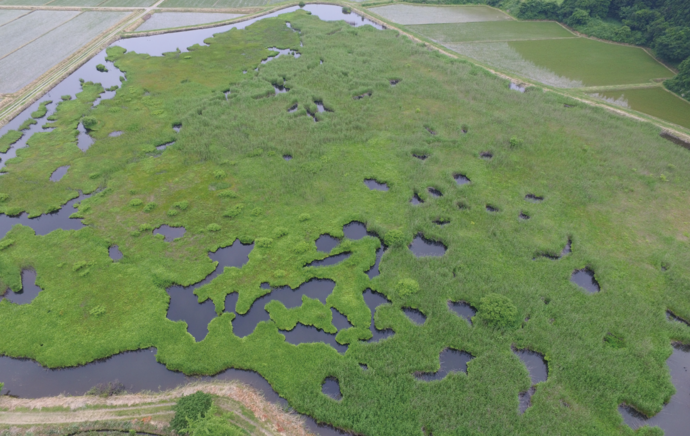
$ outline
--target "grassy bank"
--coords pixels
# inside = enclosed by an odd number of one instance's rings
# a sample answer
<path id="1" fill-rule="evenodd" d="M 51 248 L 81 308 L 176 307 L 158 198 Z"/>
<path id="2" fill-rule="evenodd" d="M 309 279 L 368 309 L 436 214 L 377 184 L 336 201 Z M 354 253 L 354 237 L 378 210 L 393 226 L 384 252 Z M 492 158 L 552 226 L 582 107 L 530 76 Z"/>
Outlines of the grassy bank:
<path id="1" fill-rule="evenodd" d="M 126 350 L 156 346 L 159 362 L 189 374 L 213 374 L 229 367 L 257 370 L 295 409 L 342 428 L 369 435 L 432 434 L 631 434 L 616 409 L 623 402 L 651 415 L 658 412 L 674 391 L 665 364 L 673 340 L 690 341 L 690 327 L 666 320 L 666 309 L 690 320 L 688 297 L 690 224 L 685 218 L 690 160 L 687 151 L 659 137 L 658 129 L 534 89 L 524 94 L 508 90 L 508 83 L 468 64 L 442 57 L 391 32 L 319 20 L 300 11 L 209 38 L 207 44 L 157 57 L 111 48 L 108 56 L 128 77 L 113 99 L 90 108 L 103 87 L 87 82 L 76 99 L 59 103 L 52 132 L 36 133 L 0 179 L 0 193 L 8 194 L 0 209 L 7 214 L 43 214 L 84 192 L 98 192 L 78 206 L 87 228 L 36 236 L 30 228 L 17 226 L 8 233 L 0 251 L 0 279 L 18 292 L 22 268 L 34 267 L 42 292 L 31 304 L 19 306 L 0 300 L 0 328 L 13 334 L 0 336 L 0 352 L 55 367 L 82 364 Z M 229 268 L 198 292 L 201 301 L 211 298 L 221 315 L 211 321 L 207 338 L 197 344 L 182 322 L 167 321 L 167 285 L 196 283 L 215 268 L 206 254 L 237 239 L 256 244 L 243 268 Z M 263 322 L 245 339 L 232 334 L 232 320 L 267 291 L 260 284 L 295 287 L 314 277 L 333 279 L 337 285 L 325 304 L 312 300 L 290 314 L 273 305 L 276 322 Z M 353 253 L 345 262 L 327 268 L 304 267 L 325 256 L 313 244 L 322 232 L 341 238 L 343 224 L 359 219 L 388 244 L 379 276 L 371 281 L 365 273 L 374 263 L 379 240 L 373 236 L 341 243 L 338 250 Z M 331 306 L 347 316 L 353 327 L 339 331 L 336 340 L 350 347 L 343 356 L 324 343 L 288 345 L 280 331 L 300 321 L 334 331 L 327 318 Z M 533 349 L 547 356 L 549 379 L 540 384 L 525 415 L 518 414 L 518 394 L 530 387 L 529 373 L 510 347 Z M 474 355 L 466 373 L 453 373 L 438 382 L 419 382 L 412 374 L 438 370 L 440 352 L 448 346 Z M 516 308 L 517 316 L 501 328 L 489 324 L 480 301 L 489 294 L 503 294 Z M 376 327 L 394 329 L 393 337 L 369 344 L 371 314 L 361 295 L 368 287 L 384 294 L 392 301 L 375 312 Z M 406 246 L 419 232 L 449 248 L 442 258 L 416 258 Z M 591 296 L 569 281 L 572 271 L 587 267 L 592 270 L 603 291 Z M 85 154 L 76 145 L 77 125 L 84 114 L 95 117 L 94 144 Z M 481 309 L 473 327 L 448 309 L 447 302 L 462 300 Z M 154 237 L 151 230 L 162 224 L 186 227 L 185 237 L 170 243 Z M 344 398 L 337 402 L 321 393 L 321 384 L 328 375 L 338 378 Z M 298 49 L 301 57 L 284 56 L 260 65 L 272 52 L 265 47 Z M 422 326 L 411 323 L 401 308 L 417 308 L 428 317 Z M 388 184 L 390 191 L 370 191 L 363 182 L 368 177 Z M 557 261 L 539 255 L 560 252 L 570 238 L 573 252 Z M 59 182 L 49 182 L 50 173 L 64 164 L 71 168 Z M 117 245 L 125 257 L 116 263 L 107 256 L 110 245 Z M 226 295 L 239 292 L 237 307 L 224 307 Z M 459 187 L 453 176 L 465 174 L 472 182 Z M 528 193 L 545 197 L 541 204 L 525 201 Z M 408 202 L 415 193 L 425 202 L 415 207 Z M 175 140 L 163 153 L 154 147 Z M 613 347 L 605 338 L 609 333 L 618 339 Z M 481 152 L 492 152 L 492 160 L 480 159 Z M 290 89 L 276 96 L 274 85 Z M 317 101 L 330 110 L 317 113 Z M 444 195 L 432 198 L 430 186 Z"/>

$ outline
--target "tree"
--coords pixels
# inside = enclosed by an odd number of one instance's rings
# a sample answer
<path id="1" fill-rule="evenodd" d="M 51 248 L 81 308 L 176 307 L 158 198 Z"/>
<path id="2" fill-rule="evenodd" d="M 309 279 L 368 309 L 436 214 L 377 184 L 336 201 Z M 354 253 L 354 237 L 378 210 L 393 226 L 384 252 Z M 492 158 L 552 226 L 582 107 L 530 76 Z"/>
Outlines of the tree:
<path id="1" fill-rule="evenodd" d="M 658 55 L 665 59 L 672 61 L 680 61 L 690 56 L 690 27 L 677 27 L 669 27 L 655 42 L 654 47 Z"/>
<path id="2" fill-rule="evenodd" d="M 92 130 L 96 127 L 97 123 L 98 123 L 96 118 L 91 116 L 87 116 L 82 118 L 82 123 L 83 127 L 87 130 Z"/>
<path id="3" fill-rule="evenodd" d="M 580 25 L 584 25 L 588 23 L 590 19 L 590 16 L 588 12 L 582 9 L 575 9 L 571 16 L 567 20 L 567 24 L 573 26 Z"/>
<path id="4" fill-rule="evenodd" d="M 690 100 L 690 57 L 680 64 L 679 69 L 679 74 L 672 79 L 665 81 L 664 84 L 668 89 L 680 95 L 685 99 Z"/>
<path id="5" fill-rule="evenodd" d="M 499 294 L 491 293 L 481 299 L 478 312 L 478 317 L 492 327 L 503 328 L 507 328 L 516 326 L 518 321 L 518 309 L 508 297 Z"/>

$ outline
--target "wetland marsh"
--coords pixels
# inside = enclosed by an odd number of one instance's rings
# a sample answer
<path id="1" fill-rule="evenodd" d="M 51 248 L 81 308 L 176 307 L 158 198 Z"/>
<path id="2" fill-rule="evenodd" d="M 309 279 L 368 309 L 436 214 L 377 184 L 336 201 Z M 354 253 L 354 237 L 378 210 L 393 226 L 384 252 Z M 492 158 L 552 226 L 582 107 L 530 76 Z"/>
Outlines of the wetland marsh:
<path id="1" fill-rule="evenodd" d="M 609 435 L 655 434 L 649 427 L 634 432 L 618 409 L 622 404 L 659 420 L 649 420 L 674 434 L 663 418 L 664 405 L 687 393 L 668 371 L 675 366 L 673 342 L 690 343 L 690 326 L 665 316 L 690 319 L 688 242 L 690 225 L 685 218 L 690 169 L 689 151 L 660 137 L 659 130 L 552 93 L 510 91 L 509 83 L 467 62 L 452 60 L 334 6 L 308 5 L 238 25 L 119 41 L 66 81 L 74 92 L 54 92 L 46 116 L 2 156 L 0 210 L 13 226 L 0 241 L 0 282 L 13 296 L 0 301 L 0 329 L 13 334 L 0 336 L 0 381 L 10 390 L 36 392 L 48 385 L 26 374 L 85 373 L 103 366 L 144 355 L 170 384 L 192 377 L 254 372 L 295 410 L 338 428 L 366 435 L 507 433 Z M 36 232 L 29 217 L 71 212 L 76 228 Z M 14 303 L 28 270 L 34 271 L 40 291 L 27 305 Z M 593 271 L 600 291 L 589 294 L 570 281 L 573 271 Z M 88 126 L 93 143 L 84 151 L 79 146 L 80 125 Z M 40 104 L 0 131 L 2 135 L 19 127 Z M 131 382 L 132 389 L 149 389 L 154 377 Z M 49 178 L 61 166 L 70 168 L 57 182 Z M 99 97 L 116 83 L 112 98 Z M 277 56 L 274 48 L 301 56 Z M 108 73 L 97 72 L 96 64 L 107 64 Z M 553 260 L 542 253 L 565 253 Z M 45 372 L 39 365 L 66 370 Z M 338 255 L 338 262 L 317 264 Z"/>

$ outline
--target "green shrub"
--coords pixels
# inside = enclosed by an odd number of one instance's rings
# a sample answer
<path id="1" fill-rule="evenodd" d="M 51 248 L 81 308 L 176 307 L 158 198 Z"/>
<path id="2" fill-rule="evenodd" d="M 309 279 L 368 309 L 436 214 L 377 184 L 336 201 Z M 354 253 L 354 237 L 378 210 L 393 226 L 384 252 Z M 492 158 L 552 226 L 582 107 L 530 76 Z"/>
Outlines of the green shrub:
<path id="1" fill-rule="evenodd" d="M 9 194 L 5 193 L 0 193 L 0 202 L 6 202 L 9 198 Z"/>
<path id="2" fill-rule="evenodd" d="M 225 211 L 223 215 L 224 217 L 233 218 L 239 216 L 242 211 L 244 207 L 244 205 L 242 204 L 238 204 L 231 207 Z"/>
<path id="3" fill-rule="evenodd" d="M 407 278 L 408 279 L 403 279 L 398 282 L 397 287 L 398 292 L 401 297 L 406 297 L 411 295 L 419 291 L 419 285 L 416 280 Z"/>
<path id="4" fill-rule="evenodd" d="M 351 8 L 349 7 L 342 7 L 342 12 L 345 14 L 350 14 L 351 12 Z"/>
<path id="5" fill-rule="evenodd" d="M 269 248 L 271 247 L 273 243 L 273 239 L 269 238 L 257 238 L 255 242 L 257 247 L 264 248 Z"/>
<path id="6" fill-rule="evenodd" d="M 499 294 L 491 293 L 481 299 L 477 316 L 487 324 L 493 327 L 504 328 L 514 327 L 518 321 L 518 309 L 508 297 Z"/>
<path id="7" fill-rule="evenodd" d="M 273 235 L 275 239 L 288 235 L 288 229 L 284 227 L 276 227 L 273 231 Z"/>
<path id="8" fill-rule="evenodd" d="M 304 1 L 300 1 L 299 3 L 299 7 L 302 8 L 305 6 L 305 2 Z"/>
<path id="9" fill-rule="evenodd" d="M 146 204 L 143 209 L 144 212 L 150 212 L 154 210 L 156 206 L 156 203 L 152 202 L 150 202 Z"/>
<path id="10" fill-rule="evenodd" d="M 188 427 L 191 422 L 205 417 L 212 405 L 212 395 L 200 391 L 190 395 L 181 397 L 173 408 L 175 414 L 169 426 L 174 430 L 180 433 Z"/>
<path id="11" fill-rule="evenodd" d="M 210 223 L 206 228 L 207 231 L 216 232 L 221 230 L 222 228 L 221 226 L 216 223 Z"/>
<path id="12" fill-rule="evenodd" d="M 275 270 L 273 274 L 274 277 L 278 278 L 282 278 L 286 276 L 286 272 L 283 270 Z"/>
<path id="13" fill-rule="evenodd" d="M 72 97 L 69 95 L 65 95 L 61 96 L 61 98 L 63 101 L 67 101 L 71 100 Z"/>
<path id="14" fill-rule="evenodd" d="M 99 317 L 105 314 L 106 313 L 106 309 L 105 307 L 101 305 L 97 305 L 89 311 L 89 314 L 94 317 Z"/>
<path id="15" fill-rule="evenodd" d="M 96 178 L 100 177 L 100 173 L 96 172 L 94 173 L 90 173 L 89 176 L 90 179 L 98 179 Z"/>
<path id="16" fill-rule="evenodd" d="M 217 193 L 217 196 L 223 198 L 238 198 L 238 194 L 235 192 L 231 190 L 224 190 Z"/>
<path id="17" fill-rule="evenodd" d="M 690 58 L 688 58 L 679 65 L 679 71 L 678 75 L 671 79 L 664 82 L 665 87 L 674 92 L 678 94 L 685 99 L 690 100 Z"/>
<path id="18" fill-rule="evenodd" d="M 100 72 L 108 72 L 108 70 L 105 65 L 101 64 L 98 64 L 96 67 L 96 69 Z"/>
<path id="19" fill-rule="evenodd" d="M 167 216 L 172 217 L 176 216 L 180 213 L 179 210 L 175 209 L 171 209 L 166 212 Z"/>
<path id="20" fill-rule="evenodd" d="M 216 406 L 207 411 L 206 416 L 188 421 L 187 427 L 180 432 L 192 436 L 241 436 L 247 434 L 245 431 L 231 423 L 229 420 L 232 416 L 231 414 L 225 414 L 222 416 L 218 416 L 218 411 Z"/>
<path id="21" fill-rule="evenodd" d="M 0 250 L 3 250 L 13 245 L 14 241 L 15 240 L 9 239 L 4 239 L 0 241 Z"/>
<path id="22" fill-rule="evenodd" d="M 182 201 L 174 203 L 173 207 L 183 211 L 187 209 L 189 205 L 189 202 L 185 200 L 183 201 Z"/>
<path id="23" fill-rule="evenodd" d="M 402 231 L 398 229 L 394 229 L 389 231 L 385 234 L 384 239 L 385 244 L 391 247 L 399 247 L 405 245 L 405 237 Z"/>
<path id="24" fill-rule="evenodd" d="M 511 137 L 509 141 L 510 146 L 511 148 L 515 148 L 520 147 L 523 143 L 523 141 L 522 140 L 517 138 L 518 137 Z"/>
<path id="25" fill-rule="evenodd" d="M 92 116 L 85 116 L 87 117 L 83 117 L 81 121 L 83 126 L 86 130 L 92 130 L 97 126 L 98 122 L 96 118 Z"/>
<path id="26" fill-rule="evenodd" d="M 305 253 L 310 250 L 310 245 L 302 240 L 293 247 L 293 251 L 297 254 L 301 254 Z"/>
<path id="27" fill-rule="evenodd" d="M 143 204 L 143 200 L 136 198 L 131 200 L 130 199 L 129 205 L 133 207 L 137 207 L 142 205 Z"/>
<path id="28" fill-rule="evenodd" d="M 304 213 L 300 215 L 299 216 L 299 221 L 303 222 L 311 219 L 311 217 L 308 213 Z"/>
<path id="29" fill-rule="evenodd" d="M 153 230 L 153 226 L 147 223 L 146 223 L 139 225 L 139 230 L 140 232 L 144 232 Z"/>
<path id="30" fill-rule="evenodd" d="M 215 170 L 213 173 L 214 178 L 219 179 L 225 178 L 227 174 L 226 173 L 225 171 L 221 170 Z"/>
<path id="31" fill-rule="evenodd" d="M 251 215 L 256 217 L 261 215 L 263 213 L 263 209 L 259 207 L 256 207 L 251 211 Z"/>

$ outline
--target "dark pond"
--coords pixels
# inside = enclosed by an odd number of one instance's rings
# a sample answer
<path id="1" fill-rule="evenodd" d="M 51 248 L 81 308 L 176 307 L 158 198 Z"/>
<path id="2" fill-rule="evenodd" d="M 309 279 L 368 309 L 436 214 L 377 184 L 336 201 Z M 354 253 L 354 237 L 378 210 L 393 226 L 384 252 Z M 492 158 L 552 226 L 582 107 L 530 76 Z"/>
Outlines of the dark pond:
<path id="1" fill-rule="evenodd" d="M 536 392 L 535 385 L 539 383 L 546 381 L 548 376 L 548 368 L 546 363 L 542 354 L 529 350 L 515 350 L 514 352 L 520 359 L 526 367 L 529 372 L 532 385 L 528 391 L 519 393 L 519 410 L 520 414 L 524 413 L 531 405 L 531 396 Z"/>
<path id="2" fill-rule="evenodd" d="M 415 377 L 419 380 L 427 382 L 443 379 L 449 372 L 462 372 L 467 373 L 467 363 L 474 358 L 472 355 L 466 352 L 448 348 L 447 348 L 441 352 L 439 357 L 440 363 L 440 369 L 434 373 L 416 373 Z"/>
<path id="3" fill-rule="evenodd" d="M 57 182 L 63 178 L 66 174 L 70 167 L 71 166 L 67 165 L 66 166 L 62 166 L 56 169 L 51 175 L 49 179 L 53 182 Z"/>
<path id="4" fill-rule="evenodd" d="M 373 179 L 365 179 L 364 182 L 367 187 L 371 190 L 388 191 L 389 189 L 388 185 L 385 183 L 381 183 Z"/>
<path id="5" fill-rule="evenodd" d="M 182 127 L 182 125 L 180 124 L 173 126 L 173 130 L 177 133 L 179 133 Z"/>
<path id="6" fill-rule="evenodd" d="M 120 251 L 118 245 L 114 245 L 109 247 L 109 257 L 114 261 L 119 261 L 123 256 L 122 252 Z"/>
<path id="7" fill-rule="evenodd" d="M 90 196 L 82 195 L 79 197 L 71 200 L 64 205 L 59 211 L 34 218 L 28 218 L 26 211 L 17 217 L 12 217 L 5 215 L 0 215 L 0 238 L 4 237 L 7 233 L 14 225 L 19 224 L 30 227 L 34 230 L 37 235 L 45 235 L 57 229 L 70 230 L 77 230 L 84 227 L 80 219 L 72 219 L 68 217 L 78 211 L 73 205 Z"/>
<path id="8" fill-rule="evenodd" d="M 383 294 L 367 289 L 363 294 L 364 300 L 371 312 L 371 322 L 370 329 L 373 336 L 370 340 L 370 342 L 377 342 L 382 339 L 384 339 L 394 334 L 393 330 L 389 329 L 380 330 L 376 328 L 374 319 L 376 308 L 381 305 L 391 303 Z"/>
<path id="9" fill-rule="evenodd" d="M 421 154 L 417 154 L 413 153 L 412 156 L 420 160 L 426 160 L 428 157 L 428 155 Z"/>
<path id="10" fill-rule="evenodd" d="M 480 152 L 479 157 L 480 155 L 480 158 L 489 160 L 493 158 L 493 154 L 490 152 Z"/>
<path id="11" fill-rule="evenodd" d="M 572 240 L 568 239 L 566 244 L 562 250 L 559 255 L 555 255 L 547 253 L 543 253 L 539 255 L 542 257 L 545 257 L 552 260 L 557 260 L 571 253 L 571 241 Z"/>
<path id="12" fill-rule="evenodd" d="M 339 383 L 337 379 L 333 377 L 327 377 L 324 381 L 322 385 L 322 393 L 326 395 L 335 400 L 341 400 L 342 396 Z"/>
<path id="13" fill-rule="evenodd" d="M 490 205 L 487 204 L 485 207 L 487 212 L 493 213 L 498 212 L 499 212 L 499 209 L 497 207 Z"/>
<path id="14" fill-rule="evenodd" d="M 336 334 L 330 334 L 311 326 L 306 326 L 300 323 L 298 323 L 294 329 L 289 331 L 281 331 L 280 333 L 284 335 L 286 342 L 296 345 L 304 343 L 313 343 L 320 342 L 328 344 L 341 354 L 344 354 L 349 346 L 338 344 L 335 339 Z"/>
<path id="15" fill-rule="evenodd" d="M 240 267 L 248 261 L 248 256 L 255 244 L 244 245 L 237 239 L 232 245 L 209 253 L 211 260 L 219 262 L 214 271 L 201 281 L 189 286 L 174 285 L 166 289 L 170 297 L 170 302 L 167 317 L 173 321 L 185 321 L 188 326 L 187 330 L 198 342 L 207 336 L 209 322 L 216 317 L 215 306 L 210 299 L 200 304 L 194 290 L 210 282 L 227 267 Z"/>
<path id="16" fill-rule="evenodd" d="M 323 234 L 316 240 L 316 244 L 317 250 L 321 252 L 328 253 L 334 248 L 340 244 L 340 240 L 331 236 L 327 234 Z"/>
<path id="17" fill-rule="evenodd" d="M 110 133 L 107 135 L 110 137 L 118 137 L 120 136 L 125 132 L 121 131 L 114 131 Z"/>
<path id="18" fill-rule="evenodd" d="M 287 93 L 289 90 L 290 89 L 283 86 L 279 86 L 274 84 L 273 86 L 275 91 L 276 96 L 277 95 L 283 93 Z"/>
<path id="19" fill-rule="evenodd" d="M 411 204 L 414 205 L 422 204 L 423 202 L 416 192 L 410 201 Z"/>
<path id="20" fill-rule="evenodd" d="M 440 242 L 429 240 L 425 238 L 422 234 L 418 234 L 413 240 L 409 247 L 410 249 L 416 257 L 435 256 L 443 256 L 447 249 L 445 245 Z"/>
<path id="21" fill-rule="evenodd" d="M 169 146 L 173 145 L 175 142 L 176 141 L 173 141 L 157 146 L 156 147 L 157 150 L 160 151 L 164 150 Z"/>
<path id="22" fill-rule="evenodd" d="M 471 182 L 469 178 L 462 174 L 455 174 L 454 177 L 455 180 L 458 185 L 461 185 L 468 184 Z"/>
<path id="23" fill-rule="evenodd" d="M 92 106 L 94 108 L 98 106 L 102 100 L 106 100 L 111 99 L 115 96 L 116 92 L 117 91 L 104 91 L 94 102 Z M 115 68 L 114 65 L 113 68 Z"/>
<path id="24" fill-rule="evenodd" d="M 594 272 L 588 268 L 584 268 L 586 269 L 576 270 L 572 273 L 570 281 L 581 287 L 590 293 L 595 293 L 600 291 L 599 285 L 594 276 Z"/>
<path id="25" fill-rule="evenodd" d="M 526 89 L 525 87 L 522 87 L 511 82 L 510 85 L 510 90 L 518 91 L 519 92 L 524 93 Z"/>
<path id="26" fill-rule="evenodd" d="M 357 221 L 353 221 L 343 226 L 344 236 L 351 240 L 359 240 L 369 235 L 365 224 L 361 222 Z"/>
<path id="27" fill-rule="evenodd" d="M 1 393 L 14 395 L 23 398 L 37 398 L 62 394 L 73 395 L 82 395 L 98 384 L 117 381 L 123 384 L 129 392 L 168 390 L 194 381 L 236 380 L 252 387 L 262 393 L 268 401 L 287 407 L 287 402 L 276 393 L 267 381 L 256 372 L 234 369 L 228 369 L 212 377 L 188 377 L 181 373 L 167 370 L 165 366 L 157 362 L 155 357 L 156 349 L 146 349 L 137 351 L 123 353 L 84 366 L 54 370 L 46 369 L 34 361 L 0 356 L 0 369 L 5 387 Z M 318 425 L 312 418 L 305 416 L 307 428 L 313 433 L 324 436 L 339 435 L 343 433 L 330 427 Z"/>
<path id="28" fill-rule="evenodd" d="M 431 187 L 430 187 L 426 190 L 434 197 L 442 197 L 443 195 L 441 191 L 435 188 Z"/>
<path id="29" fill-rule="evenodd" d="M 380 274 L 380 269 L 379 271 L 380 264 L 383 254 L 385 250 L 385 246 L 382 244 L 376 253 L 376 258 L 375 263 L 366 273 L 370 279 L 374 278 Z"/>
<path id="30" fill-rule="evenodd" d="M 529 215 L 524 212 L 521 211 L 518 217 L 522 220 L 527 220 L 531 218 Z"/>
<path id="31" fill-rule="evenodd" d="M 359 95 L 353 97 L 353 99 L 358 100 L 363 99 L 365 97 L 370 97 L 372 94 L 372 92 L 369 92 Z"/>
<path id="32" fill-rule="evenodd" d="M 307 267 L 321 267 L 334 265 L 339 263 L 350 257 L 351 253 L 348 252 L 343 253 L 327 257 L 321 260 L 316 260 L 304 266 Z"/>
<path id="33" fill-rule="evenodd" d="M 163 234 L 165 242 L 171 242 L 177 238 L 181 238 L 185 234 L 186 230 L 184 227 L 171 227 L 167 225 L 162 225 L 154 230 L 153 233 L 154 235 Z"/>
<path id="34" fill-rule="evenodd" d="M 525 196 L 525 200 L 536 203 L 540 202 L 544 200 L 544 197 L 542 196 L 537 196 L 533 194 L 528 194 Z"/>
<path id="35" fill-rule="evenodd" d="M 294 158 L 290 155 L 286 155 L 288 154 L 284 155 L 283 154 L 283 158 L 285 161 L 289 161 L 293 159 Z"/>
<path id="36" fill-rule="evenodd" d="M 88 135 L 87 131 L 83 126 L 81 122 L 78 125 L 78 129 L 77 144 L 79 149 L 85 152 L 93 145 L 94 139 Z"/>
<path id="37" fill-rule="evenodd" d="M 20 305 L 31 303 L 38 295 L 41 290 L 35 283 L 36 279 L 36 271 L 32 269 L 26 269 L 21 271 L 21 279 L 22 287 L 21 291 L 16 293 L 9 289 L 8 288 L 3 297 L 12 303 Z M 0 300 L 4 299 L 0 294 Z"/>
<path id="38" fill-rule="evenodd" d="M 472 306 L 467 303 L 463 301 L 456 302 L 448 301 L 448 305 L 449 309 L 456 313 L 459 316 L 463 318 L 472 326 L 472 317 L 475 316 L 477 311 Z"/>
<path id="39" fill-rule="evenodd" d="M 394 80 L 389 80 L 390 84 L 393 86 L 397 85 L 401 80 L 396 79 Z"/>
<path id="40" fill-rule="evenodd" d="M 423 325 L 426 320 L 426 316 L 422 312 L 417 309 L 406 307 L 405 306 L 402 310 L 410 321 L 417 325 Z"/>
<path id="41" fill-rule="evenodd" d="M 264 321 L 270 321 L 270 317 L 268 313 L 265 309 L 265 305 L 272 300 L 280 301 L 287 309 L 302 306 L 302 297 L 303 295 L 313 299 L 317 299 L 326 305 L 326 299 L 332 292 L 335 286 L 335 282 L 331 280 L 321 279 L 313 279 L 304 283 L 294 290 L 286 286 L 271 289 L 267 284 L 263 284 L 262 288 L 272 290 L 267 294 L 262 296 L 253 303 L 249 311 L 245 314 L 236 314 L 236 318 L 232 321 L 234 334 L 239 337 L 244 337 L 252 333 L 259 322 Z M 238 293 L 233 293 L 226 296 L 225 307 L 225 312 L 234 312 L 238 297 Z"/>
<path id="42" fill-rule="evenodd" d="M 296 112 L 298 108 L 298 104 L 294 104 L 294 105 L 287 109 L 288 113 L 292 113 Z"/>
<path id="43" fill-rule="evenodd" d="M 432 222 L 437 225 L 440 226 L 444 226 L 450 223 L 450 219 L 446 218 L 440 218 L 433 221 Z"/>
<path id="44" fill-rule="evenodd" d="M 679 344 L 674 344 L 673 354 L 666 360 L 676 392 L 659 413 L 648 419 L 643 415 L 628 407 L 624 406 L 618 407 L 625 423 L 634 429 L 644 425 L 653 426 L 658 426 L 663 429 L 666 436 L 686 436 L 690 427 L 690 392 L 690 352 L 690 348 Z"/>
<path id="45" fill-rule="evenodd" d="M 332 306 L 331 310 L 332 314 L 332 324 L 339 330 L 346 329 L 352 327 L 351 323 L 348 321 L 347 317 L 334 308 Z"/>
<path id="46" fill-rule="evenodd" d="M 324 107 L 323 102 L 319 101 L 315 101 L 314 103 L 316 104 L 317 108 L 317 112 L 321 113 L 322 112 L 332 112 L 332 111 Z"/>

